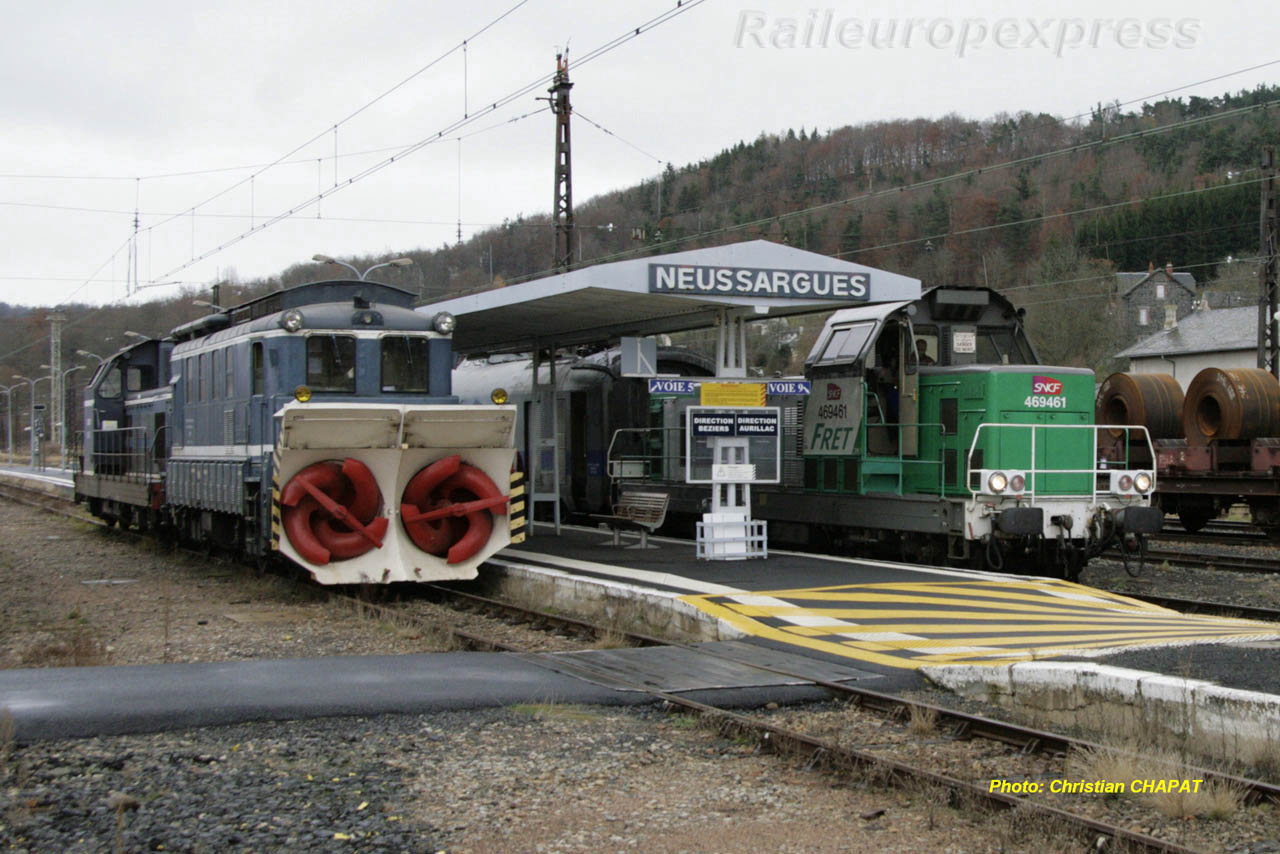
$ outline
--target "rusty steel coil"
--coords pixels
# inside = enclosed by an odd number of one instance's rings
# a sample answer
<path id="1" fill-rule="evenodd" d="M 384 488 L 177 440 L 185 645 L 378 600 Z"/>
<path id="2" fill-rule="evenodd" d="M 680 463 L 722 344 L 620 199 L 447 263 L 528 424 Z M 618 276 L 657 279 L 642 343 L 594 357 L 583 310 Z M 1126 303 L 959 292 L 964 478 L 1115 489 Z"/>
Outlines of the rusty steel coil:
<path id="1" fill-rule="evenodd" d="M 1146 427 L 1152 439 L 1174 439 L 1183 437 L 1182 411 L 1183 407 L 1183 393 L 1180 385 L 1171 375 L 1114 373 L 1101 384 L 1095 400 L 1096 423 L 1100 424 L 1141 425 Z M 1108 430 L 1113 437 L 1122 437 L 1124 430 Z"/>
<path id="2" fill-rule="evenodd" d="M 1204 445 L 1217 441 L 1238 440 L 1280 436 L 1280 382 L 1268 372 L 1259 369 L 1245 368 L 1231 369 L 1205 368 L 1196 375 L 1186 393 L 1182 413 L 1183 426 L 1189 444 Z"/>

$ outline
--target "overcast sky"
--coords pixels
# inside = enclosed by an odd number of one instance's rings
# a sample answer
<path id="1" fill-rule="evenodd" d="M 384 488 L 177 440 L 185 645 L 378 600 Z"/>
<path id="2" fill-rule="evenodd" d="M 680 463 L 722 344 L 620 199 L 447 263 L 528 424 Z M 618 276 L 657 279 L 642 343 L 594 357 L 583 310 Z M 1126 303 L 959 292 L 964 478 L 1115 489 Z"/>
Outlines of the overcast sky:
<path id="1" fill-rule="evenodd" d="M 550 211 L 552 200 L 553 120 L 548 112 L 508 122 L 543 107 L 532 91 L 493 112 L 484 108 L 553 72 L 555 51 L 569 43 L 571 63 L 675 7 L 674 0 L 615 2 L 365 0 L 360 6 L 326 0 L 233 0 L 195 4 L 153 0 L 58 0 L 11 4 L 0 68 L 0 300 L 41 306 L 69 300 L 100 303 L 124 300 L 135 205 L 142 225 L 137 254 L 140 282 L 211 283 L 232 269 L 242 278 L 269 275 L 318 252 L 343 257 L 430 248 L 455 241 L 460 216 L 464 237 L 507 218 Z M 789 0 L 685 0 L 686 11 L 572 70 L 574 195 L 577 201 L 657 175 L 666 161 L 682 166 L 761 133 L 954 113 L 976 118 L 1026 110 L 1074 117 L 1100 102 L 1135 99 L 1280 58 L 1274 42 L 1278 14 L 1273 4 L 1184 2 L 1036 4 L 1018 3 L 875 2 L 819 4 Z M 1280 81 L 1280 63 L 1180 92 L 1209 95 Z M 394 153 L 447 131 L 443 138 L 347 184 Z M 176 285 L 145 286 L 134 299 L 173 294 Z M 301 213 L 241 237 L 291 207 Z M 386 97 L 357 111 L 438 59 Z M 457 131 L 465 109 L 478 118 Z"/>

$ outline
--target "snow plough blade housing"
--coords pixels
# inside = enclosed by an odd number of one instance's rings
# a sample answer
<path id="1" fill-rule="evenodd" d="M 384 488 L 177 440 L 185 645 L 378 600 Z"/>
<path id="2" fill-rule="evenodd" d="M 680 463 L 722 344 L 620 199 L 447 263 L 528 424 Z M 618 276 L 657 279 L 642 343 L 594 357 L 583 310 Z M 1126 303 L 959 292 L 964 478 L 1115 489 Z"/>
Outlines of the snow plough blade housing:
<path id="1" fill-rule="evenodd" d="M 273 530 L 273 546 L 324 584 L 389 583 L 475 578 L 480 564 L 510 543 L 509 503 L 516 411 L 515 406 L 397 405 L 325 403 L 292 403 L 281 409 L 279 440 L 273 454 L 273 518 L 281 520 L 278 532 Z M 406 489 L 421 471 L 410 494 L 414 502 L 405 502 Z"/>

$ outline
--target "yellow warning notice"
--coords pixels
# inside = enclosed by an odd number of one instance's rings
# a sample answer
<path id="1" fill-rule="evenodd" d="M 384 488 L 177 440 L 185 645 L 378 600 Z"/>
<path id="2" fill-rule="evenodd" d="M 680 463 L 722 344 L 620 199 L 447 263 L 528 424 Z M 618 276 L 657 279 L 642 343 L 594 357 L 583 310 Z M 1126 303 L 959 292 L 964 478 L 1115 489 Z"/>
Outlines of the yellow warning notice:
<path id="1" fill-rule="evenodd" d="M 702 382 L 700 403 L 704 406 L 739 407 L 748 407 L 765 406 L 765 383 L 714 383 Z"/>

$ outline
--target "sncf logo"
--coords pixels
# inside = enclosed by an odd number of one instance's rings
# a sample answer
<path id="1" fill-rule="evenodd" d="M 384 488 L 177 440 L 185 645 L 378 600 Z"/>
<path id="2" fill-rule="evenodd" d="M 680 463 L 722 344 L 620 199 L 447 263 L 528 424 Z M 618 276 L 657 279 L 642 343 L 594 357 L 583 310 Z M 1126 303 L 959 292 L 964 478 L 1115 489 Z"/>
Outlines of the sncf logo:
<path id="1" fill-rule="evenodd" d="M 1043 376 L 1033 376 L 1033 381 L 1032 394 L 1049 395 L 1061 395 L 1063 388 L 1063 383 L 1059 380 L 1051 377 Z"/>
<path id="2" fill-rule="evenodd" d="M 826 398 L 828 401 L 839 400 L 841 399 L 841 389 L 838 385 L 831 383 L 827 383 Z"/>

